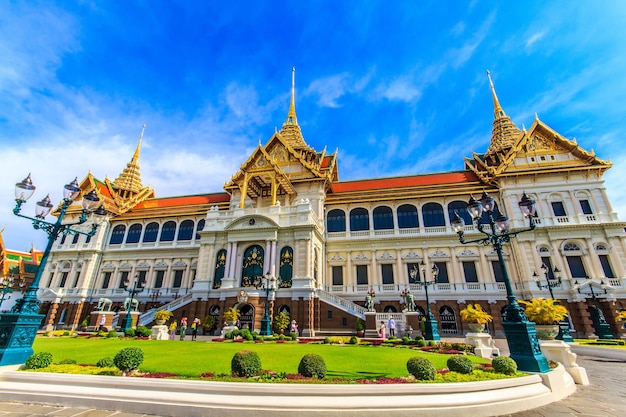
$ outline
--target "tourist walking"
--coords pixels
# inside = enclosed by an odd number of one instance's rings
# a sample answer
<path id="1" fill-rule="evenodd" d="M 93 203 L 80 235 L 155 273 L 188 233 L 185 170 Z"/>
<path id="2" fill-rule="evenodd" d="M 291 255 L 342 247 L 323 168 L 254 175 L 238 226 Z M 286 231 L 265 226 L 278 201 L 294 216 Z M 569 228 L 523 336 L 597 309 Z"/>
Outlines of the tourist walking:
<path id="1" fill-rule="evenodd" d="M 379 333 L 382 339 L 385 339 L 386 337 L 386 327 L 384 321 L 381 321 L 380 324 Z"/>
<path id="2" fill-rule="evenodd" d="M 187 323 L 187 317 L 183 317 L 181 320 L 180 331 L 180 340 L 183 341 L 186 335 Z"/>
<path id="3" fill-rule="evenodd" d="M 191 326 L 192 332 L 192 341 L 196 340 L 197 337 L 198 327 L 200 324 L 200 319 L 196 317 L 193 321 Z"/>
<path id="4" fill-rule="evenodd" d="M 395 321 L 393 317 L 390 317 L 388 320 L 387 326 L 389 331 L 389 335 L 390 337 L 393 336 L 395 337 L 395 331 L 396 325 Z"/>

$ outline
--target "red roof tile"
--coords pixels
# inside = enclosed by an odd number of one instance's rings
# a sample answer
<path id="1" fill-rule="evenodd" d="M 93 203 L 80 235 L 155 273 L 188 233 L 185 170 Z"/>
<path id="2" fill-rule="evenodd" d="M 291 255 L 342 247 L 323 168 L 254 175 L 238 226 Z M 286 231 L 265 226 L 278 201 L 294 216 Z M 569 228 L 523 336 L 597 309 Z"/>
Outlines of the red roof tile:
<path id="1" fill-rule="evenodd" d="M 190 196 L 184 196 L 149 199 L 142 202 L 133 208 L 133 210 L 152 208 L 157 208 L 181 206 L 198 205 L 225 202 L 230 201 L 230 195 L 227 193 L 221 193 L 217 194 L 198 195 Z"/>
<path id="2" fill-rule="evenodd" d="M 468 182 L 476 182 L 480 179 L 472 172 L 466 171 L 419 175 L 403 177 L 398 177 L 360 180 L 333 183 L 331 187 L 333 193 L 361 191 L 380 189 L 391 189 L 426 186 L 452 184 Z"/>

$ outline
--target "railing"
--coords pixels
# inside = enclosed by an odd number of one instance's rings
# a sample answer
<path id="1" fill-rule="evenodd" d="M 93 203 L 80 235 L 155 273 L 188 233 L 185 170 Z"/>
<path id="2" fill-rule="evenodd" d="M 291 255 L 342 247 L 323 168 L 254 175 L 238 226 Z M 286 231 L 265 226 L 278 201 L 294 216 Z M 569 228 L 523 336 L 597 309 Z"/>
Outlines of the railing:
<path id="1" fill-rule="evenodd" d="M 368 310 L 363 307 L 350 301 L 343 299 L 323 290 L 318 290 L 317 294 L 320 299 L 330 304 L 362 319 L 365 319 L 365 312 Z"/>

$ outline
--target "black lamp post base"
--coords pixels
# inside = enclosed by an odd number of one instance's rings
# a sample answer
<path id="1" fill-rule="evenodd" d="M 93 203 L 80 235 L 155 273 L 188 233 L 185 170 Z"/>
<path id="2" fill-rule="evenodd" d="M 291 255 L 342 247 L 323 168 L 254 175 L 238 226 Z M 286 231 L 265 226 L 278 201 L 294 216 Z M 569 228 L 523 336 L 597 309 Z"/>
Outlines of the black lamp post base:
<path id="1" fill-rule="evenodd" d="M 432 319 L 426 319 L 425 324 L 424 322 L 425 328 L 424 326 L 425 331 L 424 338 L 427 340 L 439 341 L 440 340 L 440 336 L 438 330 L 437 322 L 434 318 Z"/>
<path id="2" fill-rule="evenodd" d="M 556 337 L 557 340 L 562 340 L 563 342 L 572 343 L 574 342 L 574 340 L 570 333 L 570 328 L 569 321 L 566 319 L 562 320 L 564 321 L 559 322 L 559 332 L 557 336 Z"/>
<path id="3" fill-rule="evenodd" d="M 541 351 L 535 327 L 535 323 L 526 321 L 527 322 L 504 322 L 502 323 L 507 340 L 511 358 L 517 363 L 519 371 L 545 373 L 550 371 L 548 361 Z"/>
<path id="4" fill-rule="evenodd" d="M 9 365 L 22 364 L 34 353 L 32 346 L 37 332 L 45 316 L 40 314 L 23 313 L 5 313 L 0 316 L 0 366 Z"/>
<path id="5" fill-rule="evenodd" d="M 597 326 L 596 332 L 599 338 L 602 339 L 613 339 L 615 338 L 612 332 L 611 333 L 610 325 L 607 323 L 599 323 Z"/>

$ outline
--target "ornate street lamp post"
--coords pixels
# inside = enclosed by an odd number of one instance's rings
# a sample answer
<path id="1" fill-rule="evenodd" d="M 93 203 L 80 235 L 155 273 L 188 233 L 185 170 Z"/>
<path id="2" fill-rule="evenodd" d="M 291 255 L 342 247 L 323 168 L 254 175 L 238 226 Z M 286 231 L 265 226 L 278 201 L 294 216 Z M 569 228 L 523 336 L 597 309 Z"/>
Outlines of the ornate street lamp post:
<path id="1" fill-rule="evenodd" d="M 501 214 L 496 214 L 495 200 L 484 191 L 479 202 L 470 196 L 467 209 L 478 231 L 486 235 L 485 237 L 465 242 L 464 235 L 464 221 L 456 213 L 452 222 L 453 229 L 458 233 L 460 242 L 464 244 L 471 244 L 492 245 L 497 254 L 505 285 L 508 303 L 505 310 L 503 326 L 509 348 L 511 358 L 515 360 L 519 370 L 544 373 L 550 370 L 547 359 L 541 352 L 534 323 L 529 321 L 524 312 L 517 302 L 512 287 L 504 259 L 502 249 L 504 243 L 508 243 L 518 234 L 536 229 L 533 219 L 536 210 L 535 203 L 524 193 L 519 205 L 523 215 L 529 219 L 529 228 L 512 232 L 508 231 L 509 227 L 509 220 Z M 488 223 L 484 223 L 483 213 L 486 217 Z M 490 229 L 485 230 L 486 224 Z"/>
<path id="2" fill-rule="evenodd" d="M 576 289 L 579 294 L 590 295 L 592 298 L 597 315 L 594 321 L 597 335 L 601 339 L 614 339 L 614 335 L 611 331 L 610 326 L 607 322 L 600 308 L 596 294 L 593 289 L 593 285 L 597 285 L 592 279 L 588 278 L 581 285 L 575 280 L 573 288 Z M 602 280 L 599 285 L 604 294 L 607 294 L 607 286 Z M 581 292 L 581 288 L 586 285 L 588 285 L 590 291 L 589 293 Z"/>
<path id="3" fill-rule="evenodd" d="M 48 241 L 35 276 L 22 298 L 18 300 L 9 313 L 2 314 L 0 321 L 0 365 L 19 364 L 25 362 L 27 358 L 33 354 L 32 345 L 37 332 L 44 317 L 39 311 L 40 302 L 37 298 L 40 281 L 53 245 L 60 235 L 77 235 L 94 236 L 98 227 L 98 223 L 94 222 L 90 231 L 84 232 L 70 227 L 87 222 L 89 214 L 106 215 L 94 190 L 83 196 L 81 216 L 77 222 L 62 224 L 68 209 L 81 192 L 76 178 L 69 184 L 65 185 L 63 192 L 64 197 L 55 224 L 44 221 L 45 216 L 49 214 L 53 206 L 48 195 L 36 204 L 35 217 L 30 217 L 20 214 L 22 205 L 32 196 L 36 188 L 33 184 L 29 173 L 27 178 L 15 185 L 16 205 L 12 212 L 17 216 L 31 220 L 34 228 L 44 230 L 48 235 Z"/>
<path id="4" fill-rule="evenodd" d="M 128 280 L 124 281 L 123 286 L 124 290 L 129 293 L 128 308 L 127 306 L 126 314 L 122 322 L 121 331 L 124 332 L 128 329 L 132 327 L 132 314 L 135 296 L 140 293 L 145 289 L 143 287 L 144 283 L 137 273 L 132 287 L 129 287 L 130 283 Z"/>
<path id="5" fill-rule="evenodd" d="M 264 315 L 261 321 L 261 326 L 260 335 L 265 336 L 271 335 L 271 321 L 269 313 L 269 302 L 274 300 L 275 295 L 275 291 L 277 291 L 279 283 L 277 279 L 272 275 L 268 272 L 265 276 L 261 277 L 259 281 L 256 286 L 257 289 L 266 291 L 265 292 L 266 297 Z"/>
<path id="6" fill-rule="evenodd" d="M 427 340 L 433 340 L 437 341 L 441 339 L 438 330 L 438 324 L 431 310 L 430 305 L 428 291 L 428 286 L 436 284 L 439 271 L 437 265 L 433 265 L 432 270 L 433 280 L 427 282 L 426 275 L 426 266 L 423 260 L 420 263 L 420 269 L 422 272 L 422 280 L 419 280 L 419 275 L 416 264 L 410 271 L 411 280 L 424 287 L 427 309 L 425 321 L 425 331 L 424 338 Z"/>
<path id="7" fill-rule="evenodd" d="M 539 289 L 548 289 L 552 299 L 556 300 L 553 293 L 553 289 L 561 285 L 562 281 L 560 274 L 561 271 L 557 268 L 551 269 L 544 262 L 541 267 L 546 283 L 545 285 L 541 284 L 539 275 L 535 272 L 532 274 Z M 555 339 L 567 342 L 575 342 L 570 333 L 570 325 L 567 317 L 559 322 L 559 332 Z"/>

